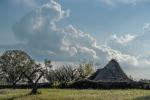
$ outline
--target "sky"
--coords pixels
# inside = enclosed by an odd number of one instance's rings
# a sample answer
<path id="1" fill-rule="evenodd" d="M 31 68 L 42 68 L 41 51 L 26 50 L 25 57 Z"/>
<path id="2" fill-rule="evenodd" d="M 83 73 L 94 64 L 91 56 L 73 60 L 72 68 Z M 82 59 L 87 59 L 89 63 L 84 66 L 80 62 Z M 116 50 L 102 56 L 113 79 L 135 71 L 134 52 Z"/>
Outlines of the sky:
<path id="1" fill-rule="evenodd" d="M 124 71 L 129 75 L 136 79 L 144 78 L 149 80 L 150 72 L 150 45 L 149 47 L 150 39 L 150 0 L 0 0 L 0 54 L 7 50 L 12 49 L 20 49 L 25 51 L 32 56 L 35 60 L 40 61 L 47 58 L 57 62 L 79 62 L 84 60 L 88 61 L 92 61 L 97 64 L 97 68 L 102 68 L 109 60 L 113 58 L 117 59 Z"/>

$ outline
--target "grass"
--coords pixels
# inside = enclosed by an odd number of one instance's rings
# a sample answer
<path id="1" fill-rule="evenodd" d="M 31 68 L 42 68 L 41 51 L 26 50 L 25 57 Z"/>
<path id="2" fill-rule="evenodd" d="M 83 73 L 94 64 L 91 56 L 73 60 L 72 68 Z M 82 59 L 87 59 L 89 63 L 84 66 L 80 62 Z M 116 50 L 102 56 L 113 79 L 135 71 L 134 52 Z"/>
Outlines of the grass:
<path id="1" fill-rule="evenodd" d="M 1 90 L 0 91 L 0 100 L 150 100 L 150 90 L 139 90 L 135 89 L 123 90 L 78 90 L 54 89 L 40 89 L 41 94 L 33 95 L 29 95 L 27 94 L 31 91 L 27 89 L 15 89 L 17 90 L 9 89 L 3 89 Z"/>

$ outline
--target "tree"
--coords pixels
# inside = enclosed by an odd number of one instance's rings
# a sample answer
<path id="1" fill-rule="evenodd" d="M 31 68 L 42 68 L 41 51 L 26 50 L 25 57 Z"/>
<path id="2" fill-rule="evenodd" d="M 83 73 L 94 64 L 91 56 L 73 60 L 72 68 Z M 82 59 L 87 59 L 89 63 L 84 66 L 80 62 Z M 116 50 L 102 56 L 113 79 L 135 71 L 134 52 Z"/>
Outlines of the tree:
<path id="1" fill-rule="evenodd" d="M 28 56 L 28 54 L 21 50 L 9 50 L 5 52 L 0 58 L 0 63 L 1 77 L 6 79 L 8 83 L 11 83 L 15 89 L 15 87 L 17 82 L 20 81 L 23 76 L 23 73 L 22 72 L 26 70 L 27 71 L 30 65 L 31 65 L 35 62 Z"/>
<path id="2" fill-rule="evenodd" d="M 78 68 L 77 67 L 78 75 L 78 80 L 87 78 L 88 76 L 92 74 L 93 70 L 93 68 L 91 64 L 80 64 Z"/>
<path id="3" fill-rule="evenodd" d="M 57 72 L 55 74 L 57 79 L 61 84 L 65 84 L 69 82 L 70 80 L 71 82 L 69 70 L 71 68 L 67 66 L 63 66 L 58 69 L 54 71 Z"/>
<path id="4" fill-rule="evenodd" d="M 67 66 L 62 66 L 56 69 L 52 70 L 49 71 L 47 77 L 46 77 L 48 81 L 52 82 L 50 83 L 58 82 L 60 84 L 67 84 L 68 82 L 75 81 L 77 78 L 77 71 L 76 67 L 74 67 L 70 65 L 65 65 Z"/>
<path id="5" fill-rule="evenodd" d="M 15 87 L 17 82 L 21 80 L 21 79 L 24 80 L 28 80 L 28 83 L 30 83 L 32 87 L 31 95 L 32 94 L 36 94 L 37 92 L 37 88 L 38 90 L 37 84 L 42 77 L 47 73 L 47 67 L 50 67 L 51 63 L 51 61 L 46 61 L 45 66 L 46 67 L 42 67 L 40 64 L 36 64 L 34 60 L 30 58 L 30 56 L 25 52 L 21 50 L 9 50 L 5 52 L 0 58 L 0 72 L 1 78 L 4 78 L 8 81 L 6 82 L 12 83 L 13 87 Z"/>
<path id="6" fill-rule="evenodd" d="M 49 70 L 45 78 L 52 84 L 55 84 L 53 83 L 57 81 L 56 77 L 55 73 L 56 75 L 56 71 L 52 69 L 50 70 Z"/>
<path id="7" fill-rule="evenodd" d="M 76 81 L 78 78 L 77 73 L 78 75 L 78 71 L 76 66 L 74 66 L 68 65 L 70 66 L 66 66 L 64 69 L 65 73 L 66 73 L 66 77 L 68 77 L 68 80 L 71 81 Z"/>
<path id="8" fill-rule="evenodd" d="M 43 78 L 47 77 L 49 69 L 53 68 L 52 67 L 51 61 L 49 60 L 45 60 L 45 66 L 40 65 L 42 64 L 37 64 L 35 63 L 30 65 L 30 67 L 26 70 L 22 72 L 25 77 L 27 78 L 29 83 L 31 84 L 32 88 L 31 94 L 36 94 L 37 92 L 38 86 L 37 85 L 39 81 L 43 76 Z"/>
<path id="9" fill-rule="evenodd" d="M 76 81 L 82 79 L 84 79 L 88 77 L 92 74 L 93 70 L 93 68 L 91 64 L 81 64 L 78 66 L 72 66 L 70 65 L 62 66 L 58 68 L 53 70 L 49 70 L 47 77 L 46 77 L 48 81 L 50 81 L 51 83 L 58 82 L 61 86 L 61 84 L 65 85 L 69 82 Z"/>
<path id="10" fill-rule="evenodd" d="M 27 78 L 30 83 L 32 87 L 32 90 L 30 94 L 36 94 L 37 93 L 37 89 L 38 89 L 37 85 L 39 81 L 47 72 L 46 68 L 47 70 L 47 68 L 41 66 L 41 64 L 35 64 L 37 63 L 34 64 L 30 66 L 30 70 L 28 71 L 24 71 L 22 72 L 25 77 Z M 31 77 L 36 77 L 34 79 Z"/>
<path id="11" fill-rule="evenodd" d="M 51 69 L 52 67 L 51 60 L 46 59 L 44 60 L 45 66 L 45 67 Z M 48 70 L 48 69 L 47 68 L 47 70 Z"/>

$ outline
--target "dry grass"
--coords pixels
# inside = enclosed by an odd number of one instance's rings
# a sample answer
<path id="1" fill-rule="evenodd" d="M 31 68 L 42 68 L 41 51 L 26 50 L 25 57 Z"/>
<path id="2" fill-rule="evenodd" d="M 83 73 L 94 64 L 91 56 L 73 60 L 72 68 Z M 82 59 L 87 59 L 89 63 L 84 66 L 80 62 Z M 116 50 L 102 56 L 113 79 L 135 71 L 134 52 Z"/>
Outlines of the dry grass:
<path id="1" fill-rule="evenodd" d="M 75 90 L 57 89 L 40 89 L 41 94 L 35 95 L 29 95 L 27 94 L 31 91 L 27 89 L 18 89 L 14 90 L 10 89 L 3 89 L 5 90 L 0 90 L 0 100 L 150 100 L 150 90 L 138 90 L 134 89 L 128 90 Z"/>

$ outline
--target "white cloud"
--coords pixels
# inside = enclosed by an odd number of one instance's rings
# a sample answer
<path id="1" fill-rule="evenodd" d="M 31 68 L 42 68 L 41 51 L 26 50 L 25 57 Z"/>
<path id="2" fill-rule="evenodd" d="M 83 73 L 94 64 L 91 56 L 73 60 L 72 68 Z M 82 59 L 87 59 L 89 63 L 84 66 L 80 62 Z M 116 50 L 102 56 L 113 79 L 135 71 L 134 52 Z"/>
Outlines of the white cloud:
<path id="1" fill-rule="evenodd" d="M 124 62 L 128 63 L 132 65 L 136 65 L 137 61 L 136 57 L 125 54 L 122 54 L 121 52 L 114 50 L 107 46 L 101 45 L 99 45 L 95 39 L 89 34 L 77 29 L 71 25 L 69 25 L 64 28 L 58 28 L 56 24 L 62 19 L 69 16 L 69 10 L 63 10 L 60 4 L 59 4 L 53 0 L 50 1 L 52 2 L 42 5 L 43 6 L 37 8 L 31 12 L 27 13 L 19 22 L 14 25 L 14 33 L 17 38 L 18 39 L 22 41 L 24 40 L 25 45 L 24 48 L 25 49 L 29 51 L 35 56 L 49 57 L 50 59 L 55 60 L 72 61 L 76 61 L 84 59 L 92 59 L 96 61 L 100 61 L 101 65 L 107 63 L 107 61 L 114 57 L 119 61 L 123 63 Z M 122 37 L 118 40 L 118 42 L 123 43 L 127 43 L 131 41 L 135 38 L 131 35 L 126 35 L 128 36 Z M 119 38 L 116 35 L 115 39 Z"/>
<path id="2" fill-rule="evenodd" d="M 119 37 L 115 34 L 111 36 L 111 40 L 115 41 L 117 43 L 122 44 L 126 44 L 131 42 L 135 39 L 136 39 L 137 36 L 136 35 L 126 34 L 123 36 L 121 36 Z"/>
<path id="3" fill-rule="evenodd" d="M 150 65 L 150 60 L 144 59 L 142 62 L 143 64 Z"/>
<path id="4" fill-rule="evenodd" d="M 137 57 L 126 54 L 124 54 L 119 51 L 113 49 L 107 46 L 103 45 L 99 46 L 95 46 L 95 47 L 97 50 L 95 51 L 100 52 L 102 52 L 98 54 L 102 54 L 102 56 L 103 54 L 102 59 L 104 58 L 108 60 L 106 61 L 108 61 L 113 58 L 116 59 L 125 66 L 126 65 L 128 65 L 128 67 L 131 66 L 129 67 L 133 66 L 131 67 L 136 66 L 138 65 L 138 61 Z"/>
<path id="5" fill-rule="evenodd" d="M 37 8 L 31 12 L 27 13 L 19 22 L 14 25 L 14 33 L 17 38 L 18 39 L 22 41 L 24 40 L 25 45 L 24 48 L 25 49 L 29 51 L 35 56 L 49 57 L 50 59 L 55 60 L 72 61 L 76 61 L 84 59 L 91 59 L 95 61 L 100 61 L 100 63 L 104 65 L 109 60 L 112 58 L 112 55 L 121 62 L 126 62 L 134 66 L 137 62 L 135 57 L 129 55 L 123 54 L 121 52 L 114 50 L 107 46 L 99 45 L 95 39 L 89 34 L 77 29 L 71 25 L 69 25 L 64 28 L 58 28 L 56 24 L 62 19 L 69 16 L 69 10 L 63 10 L 60 4 L 59 4 L 53 0 L 50 1 L 52 2 L 43 5 Z M 134 38 L 132 36 L 128 35 L 125 39 L 123 38 L 120 39 L 121 42 L 127 42 L 132 41 L 130 40 Z"/>
<path id="6" fill-rule="evenodd" d="M 150 30 L 150 23 L 144 23 L 143 30 L 145 31 L 146 30 Z"/>

